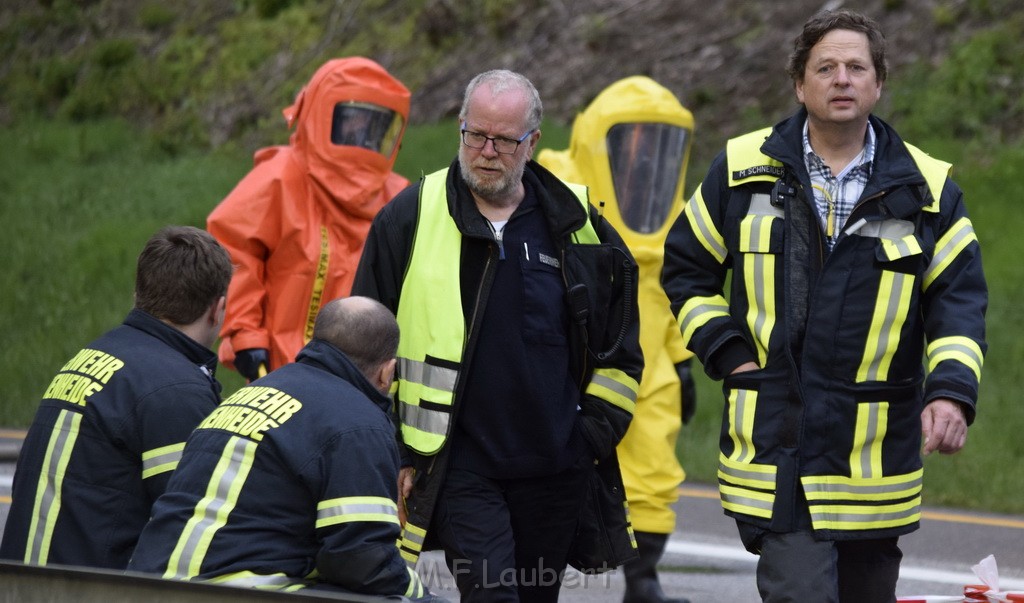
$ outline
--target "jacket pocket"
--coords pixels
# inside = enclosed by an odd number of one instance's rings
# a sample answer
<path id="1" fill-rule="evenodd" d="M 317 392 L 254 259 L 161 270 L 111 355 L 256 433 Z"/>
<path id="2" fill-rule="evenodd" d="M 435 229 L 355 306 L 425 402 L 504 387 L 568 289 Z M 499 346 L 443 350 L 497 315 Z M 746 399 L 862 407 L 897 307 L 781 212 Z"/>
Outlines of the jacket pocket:
<path id="1" fill-rule="evenodd" d="M 557 258 L 538 250 L 532 258 L 521 257 L 521 263 L 524 301 L 523 324 L 524 340 L 530 343 L 560 346 L 565 346 L 567 342 L 565 323 L 566 319 L 566 311 L 562 299 L 564 288 Z"/>

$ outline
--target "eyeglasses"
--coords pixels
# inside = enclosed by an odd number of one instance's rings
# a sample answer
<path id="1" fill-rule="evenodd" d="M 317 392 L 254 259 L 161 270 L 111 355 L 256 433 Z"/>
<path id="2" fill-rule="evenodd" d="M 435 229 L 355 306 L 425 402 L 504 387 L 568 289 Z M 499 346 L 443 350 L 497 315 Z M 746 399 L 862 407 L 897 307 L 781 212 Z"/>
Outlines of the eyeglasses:
<path id="1" fill-rule="evenodd" d="M 487 141 L 491 141 L 496 152 L 510 155 L 515 154 L 521 142 L 522 142 L 536 130 L 531 130 L 522 135 L 519 139 L 513 139 L 502 137 L 490 137 L 478 132 L 465 129 L 466 124 L 463 121 L 461 129 L 462 141 L 467 147 L 475 149 L 483 149 L 486 145 Z"/>

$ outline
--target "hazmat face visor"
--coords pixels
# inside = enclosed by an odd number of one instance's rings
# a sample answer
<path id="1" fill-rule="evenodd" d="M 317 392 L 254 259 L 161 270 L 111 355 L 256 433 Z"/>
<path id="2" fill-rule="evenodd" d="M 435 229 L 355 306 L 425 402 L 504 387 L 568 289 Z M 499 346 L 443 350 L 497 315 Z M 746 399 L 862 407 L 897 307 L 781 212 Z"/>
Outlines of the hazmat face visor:
<path id="1" fill-rule="evenodd" d="M 689 130 L 673 124 L 651 122 L 647 123 L 622 123 L 611 126 L 606 137 L 606 145 L 614 190 L 619 212 L 625 225 L 636 233 L 647 234 L 658 231 L 665 223 L 673 206 L 686 158 Z"/>
<path id="2" fill-rule="evenodd" d="M 393 110 L 376 104 L 350 101 L 336 103 L 333 112 L 331 134 L 331 142 L 336 145 L 354 146 L 371 150 L 390 158 L 396 149 L 404 124 L 404 118 Z"/>

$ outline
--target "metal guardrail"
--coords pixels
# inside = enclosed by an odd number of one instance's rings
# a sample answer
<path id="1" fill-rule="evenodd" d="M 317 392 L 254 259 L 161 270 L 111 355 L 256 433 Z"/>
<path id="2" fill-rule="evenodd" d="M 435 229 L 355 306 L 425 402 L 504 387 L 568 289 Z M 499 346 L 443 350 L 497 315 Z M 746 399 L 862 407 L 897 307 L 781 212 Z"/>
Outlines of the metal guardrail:
<path id="1" fill-rule="evenodd" d="M 352 602 L 357 603 L 409 602 L 407 598 L 398 596 L 378 597 L 317 591 L 300 591 L 293 593 L 285 593 L 201 583 L 166 580 L 151 575 L 66 566 L 36 566 L 0 560 L 0 602 L 35 603 L 75 602 L 82 603 L 231 603 L 239 602 L 274 603 Z"/>

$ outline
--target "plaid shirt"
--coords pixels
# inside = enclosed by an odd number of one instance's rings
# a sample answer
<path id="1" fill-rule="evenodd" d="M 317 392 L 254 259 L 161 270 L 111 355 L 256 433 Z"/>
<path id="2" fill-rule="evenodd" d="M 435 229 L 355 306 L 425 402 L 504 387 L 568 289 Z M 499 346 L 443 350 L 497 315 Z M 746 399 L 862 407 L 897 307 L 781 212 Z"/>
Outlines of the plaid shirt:
<path id="1" fill-rule="evenodd" d="M 865 144 L 860 154 L 836 176 L 832 176 L 832 171 L 812 149 L 809 138 L 809 124 L 805 121 L 803 135 L 804 161 L 811 181 L 819 217 L 829 250 L 833 247 L 838 236 L 857 203 L 871 174 L 872 165 L 876 142 L 876 137 L 870 124 L 866 129 Z"/>

